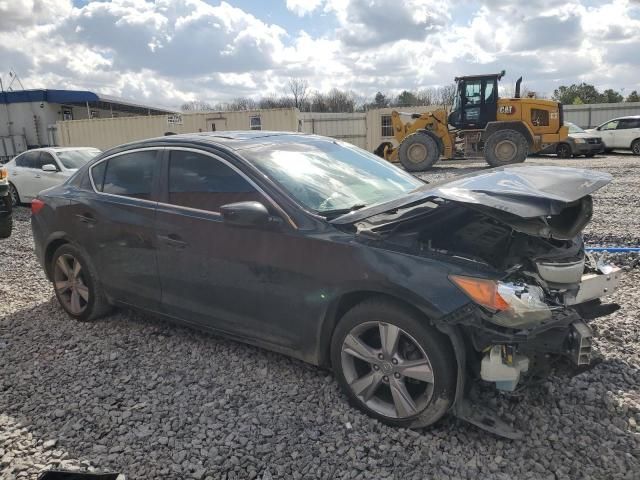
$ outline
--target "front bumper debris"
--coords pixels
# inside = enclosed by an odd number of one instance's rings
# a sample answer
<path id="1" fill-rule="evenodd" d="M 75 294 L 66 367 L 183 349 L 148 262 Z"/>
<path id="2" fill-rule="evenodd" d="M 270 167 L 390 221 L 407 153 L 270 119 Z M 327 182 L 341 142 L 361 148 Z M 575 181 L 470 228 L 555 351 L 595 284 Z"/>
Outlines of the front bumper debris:
<path id="1" fill-rule="evenodd" d="M 601 297 L 612 293 L 616 290 L 622 275 L 622 269 L 618 267 L 610 266 L 605 271 L 608 273 L 589 273 L 582 276 L 577 292 L 568 292 L 565 296 L 565 305 L 578 305 Z"/>

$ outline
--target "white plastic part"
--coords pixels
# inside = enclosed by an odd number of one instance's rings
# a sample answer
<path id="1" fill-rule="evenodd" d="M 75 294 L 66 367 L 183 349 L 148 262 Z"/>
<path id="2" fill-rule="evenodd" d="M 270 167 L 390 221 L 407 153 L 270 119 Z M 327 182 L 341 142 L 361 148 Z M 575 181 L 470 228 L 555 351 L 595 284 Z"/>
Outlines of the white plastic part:
<path id="1" fill-rule="evenodd" d="M 506 364 L 502 356 L 502 346 L 496 344 L 483 358 L 481 364 L 481 378 L 486 381 L 496 383 L 496 388 L 507 391 L 511 391 L 515 390 L 520 378 L 521 373 L 528 371 L 529 365 L 529 359 L 523 355 L 514 355 L 512 365 Z"/>

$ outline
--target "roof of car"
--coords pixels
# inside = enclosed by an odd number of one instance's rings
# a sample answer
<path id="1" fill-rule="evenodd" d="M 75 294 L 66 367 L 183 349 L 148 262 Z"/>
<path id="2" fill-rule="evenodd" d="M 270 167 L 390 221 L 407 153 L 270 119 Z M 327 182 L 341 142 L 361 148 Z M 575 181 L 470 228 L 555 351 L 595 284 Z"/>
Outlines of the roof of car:
<path id="1" fill-rule="evenodd" d="M 100 150 L 95 147 L 42 147 L 40 148 L 30 149 L 25 152 L 30 152 L 45 151 L 52 152 L 50 151 L 57 152 L 69 151 L 80 150 Z M 20 153 L 25 153 L 24 151 Z"/>
<path id="2" fill-rule="evenodd" d="M 159 142 L 166 143 L 183 143 L 187 142 L 206 143 L 225 146 L 234 150 L 239 150 L 257 146 L 290 141 L 295 138 L 297 141 L 314 139 L 317 140 L 325 138 L 317 135 L 295 132 L 271 131 L 220 131 L 218 132 L 205 132 L 178 134 L 172 134 L 131 143 L 126 145 L 127 148 L 144 146 L 151 143 L 156 144 Z"/>

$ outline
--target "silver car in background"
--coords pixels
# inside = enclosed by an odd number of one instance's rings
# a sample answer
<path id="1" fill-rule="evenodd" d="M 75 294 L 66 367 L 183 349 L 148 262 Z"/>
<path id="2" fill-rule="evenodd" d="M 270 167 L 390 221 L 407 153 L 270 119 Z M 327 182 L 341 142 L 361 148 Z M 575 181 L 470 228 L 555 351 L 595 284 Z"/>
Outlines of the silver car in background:
<path id="1" fill-rule="evenodd" d="M 555 153 L 559 158 L 569 158 L 582 155 L 586 157 L 592 157 L 599 153 L 603 152 L 605 148 L 602 137 L 593 132 L 588 132 L 573 123 L 566 122 L 564 123 L 569 129 L 569 137 L 564 141 L 553 145 L 539 152 L 545 154 L 551 154 Z"/>
<path id="2" fill-rule="evenodd" d="M 30 203 L 40 191 L 61 184 L 81 167 L 100 153 L 99 149 L 88 147 L 49 147 L 29 150 L 20 154 L 6 164 L 9 175 L 9 192 L 14 206 L 24 203 Z"/>

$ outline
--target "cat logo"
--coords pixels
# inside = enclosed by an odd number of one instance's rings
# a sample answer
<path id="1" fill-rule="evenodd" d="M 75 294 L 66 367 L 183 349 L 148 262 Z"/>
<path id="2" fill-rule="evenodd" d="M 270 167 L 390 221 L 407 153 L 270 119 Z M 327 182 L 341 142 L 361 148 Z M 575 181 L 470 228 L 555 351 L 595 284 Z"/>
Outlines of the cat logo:
<path id="1" fill-rule="evenodd" d="M 516 110 L 514 105 L 501 105 L 499 108 L 498 113 L 501 114 L 505 114 L 509 115 L 514 114 Z"/>

